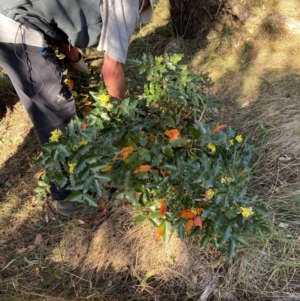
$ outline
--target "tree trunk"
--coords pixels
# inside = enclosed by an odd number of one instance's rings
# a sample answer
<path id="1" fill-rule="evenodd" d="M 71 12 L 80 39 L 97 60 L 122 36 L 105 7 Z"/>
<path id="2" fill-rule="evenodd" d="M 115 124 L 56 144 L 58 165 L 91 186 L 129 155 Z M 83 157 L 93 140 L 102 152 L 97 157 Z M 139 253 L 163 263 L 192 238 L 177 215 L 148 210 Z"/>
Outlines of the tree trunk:
<path id="1" fill-rule="evenodd" d="M 209 0 L 169 0 L 170 5 L 170 9 L 171 19 L 175 30 L 177 35 L 184 38 L 192 38 L 196 37 L 198 33 L 204 32 L 208 29 L 214 18 L 211 13 L 209 4 Z"/>

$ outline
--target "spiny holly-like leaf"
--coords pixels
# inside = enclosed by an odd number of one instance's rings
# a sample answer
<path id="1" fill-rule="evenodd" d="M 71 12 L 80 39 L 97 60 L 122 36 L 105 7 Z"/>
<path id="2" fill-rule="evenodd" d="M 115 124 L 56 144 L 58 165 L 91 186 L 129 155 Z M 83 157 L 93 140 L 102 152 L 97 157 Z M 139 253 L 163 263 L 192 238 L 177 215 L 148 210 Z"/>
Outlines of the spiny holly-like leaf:
<path id="1" fill-rule="evenodd" d="M 201 239 L 200 246 L 201 248 L 205 248 L 206 247 L 210 240 L 210 236 L 207 234 Z"/>
<path id="2" fill-rule="evenodd" d="M 165 133 L 164 134 L 169 137 L 169 142 L 172 142 L 176 140 L 180 135 L 180 133 L 178 129 L 173 129 L 165 131 Z"/>
<path id="3" fill-rule="evenodd" d="M 217 124 L 212 130 L 212 133 L 214 133 L 222 130 L 228 127 L 227 126 L 227 125 L 224 124 L 220 125 Z"/>
<path id="4" fill-rule="evenodd" d="M 172 224 L 169 222 L 168 221 L 164 221 L 163 237 L 165 243 L 167 243 L 171 237 L 173 231 Z"/>
<path id="5" fill-rule="evenodd" d="M 194 220 L 193 219 L 189 219 L 186 224 L 185 227 L 185 232 L 190 232 L 192 228 L 194 225 Z"/>
<path id="6" fill-rule="evenodd" d="M 191 219 L 195 217 L 195 213 L 190 210 L 186 209 L 188 210 L 184 210 L 180 213 L 180 217 L 183 218 Z"/>
<path id="7" fill-rule="evenodd" d="M 135 174 L 138 173 L 144 173 L 148 172 L 151 168 L 151 165 L 143 165 L 139 166 L 137 169 L 136 168 L 134 172 Z"/>
<path id="8" fill-rule="evenodd" d="M 235 255 L 236 245 L 236 243 L 235 241 L 232 237 L 229 242 L 228 251 L 228 257 L 230 261 Z"/>
<path id="9" fill-rule="evenodd" d="M 203 226 L 201 218 L 199 216 L 195 216 L 194 219 L 194 225 L 199 226 L 202 230 L 202 224 Z"/>
<path id="10" fill-rule="evenodd" d="M 227 225 L 222 234 L 222 242 L 224 242 L 228 241 L 229 237 L 230 238 L 232 231 L 232 229 L 230 225 Z"/>
<path id="11" fill-rule="evenodd" d="M 136 216 L 133 220 L 133 223 L 136 224 L 142 222 L 147 219 L 147 215 L 146 215 L 142 214 L 144 215 L 140 215 Z"/>
<path id="12" fill-rule="evenodd" d="M 162 203 L 160 209 L 160 214 L 161 216 L 164 215 L 165 211 L 166 213 L 167 208 L 167 204 L 166 203 Z"/>
<path id="13" fill-rule="evenodd" d="M 157 231 L 156 238 L 159 239 L 163 236 L 164 231 L 165 227 L 165 223 L 164 222 L 160 224 L 160 225 L 157 229 Z"/>

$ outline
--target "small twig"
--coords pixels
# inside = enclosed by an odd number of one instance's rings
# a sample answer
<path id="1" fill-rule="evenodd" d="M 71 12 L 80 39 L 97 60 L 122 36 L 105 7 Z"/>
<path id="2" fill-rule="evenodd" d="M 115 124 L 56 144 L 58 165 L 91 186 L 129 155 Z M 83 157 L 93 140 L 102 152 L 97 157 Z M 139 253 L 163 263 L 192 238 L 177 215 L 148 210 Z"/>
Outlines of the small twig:
<path id="1" fill-rule="evenodd" d="M 197 300 L 199 301 L 206 301 L 209 296 L 211 293 L 215 284 L 217 281 L 219 277 L 220 276 L 215 276 L 217 277 L 214 277 L 206 287 L 200 298 L 200 299 Z"/>
<path id="2" fill-rule="evenodd" d="M 11 113 L 11 111 L 9 107 L 6 107 L 7 110 L 3 121 L 2 122 L 3 126 L 6 128 L 7 128 L 9 121 Z"/>
<path id="3" fill-rule="evenodd" d="M 205 11 L 212 21 L 214 21 L 214 20 L 210 13 L 209 13 L 205 7 L 203 7 L 204 11 Z"/>
<path id="4" fill-rule="evenodd" d="M 206 106 L 202 98 L 203 97 L 199 97 L 201 101 L 203 106 L 203 110 L 199 119 L 200 122 L 203 117 L 206 110 Z"/>
<path id="5" fill-rule="evenodd" d="M 223 2 L 223 0 L 219 0 L 219 4 L 218 9 L 215 15 L 215 19 L 219 13 L 219 11 Z"/>
<path id="6" fill-rule="evenodd" d="M 182 36 L 184 37 L 186 33 L 188 25 L 190 21 L 190 19 L 194 11 L 200 0 L 198 0 L 195 4 L 190 14 L 189 13 L 189 17 L 186 23 L 185 29 L 183 35 Z"/>

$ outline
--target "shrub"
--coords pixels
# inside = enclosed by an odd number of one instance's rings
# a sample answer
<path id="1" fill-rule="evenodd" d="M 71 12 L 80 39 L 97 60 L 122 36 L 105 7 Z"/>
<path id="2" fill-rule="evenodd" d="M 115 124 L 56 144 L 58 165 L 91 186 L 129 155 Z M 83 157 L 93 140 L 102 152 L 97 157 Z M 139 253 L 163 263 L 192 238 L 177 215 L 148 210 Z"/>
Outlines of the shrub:
<path id="1" fill-rule="evenodd" d="M 135 93 L 120 104 L 108 96 L 102 88 L 96 92 L 91 91 L 93 104 L 83 118 L 72 119 L 64 134 L 58 130 L 53 131 L 49 142 L 43 146 L 44 155 L 37 161 L 46 167 L 46 180 L 55 183 L 59 188 L 67 184 L 72 192 L 67 200 L 97 206 L 96 199 L 113 187 L 117 189 L 114 199 L 126 198 L 139 213 L 134 219 L 134 223 L 149 219 L 157 229 L 157 235 L 167 241 L 175 229 L 182 240 L 187 235 L 201 235 L 201 248 L 212 242 L 217 250 L 224 252 L 231 258 L 235 255 L 236 243 L 245 243 L 245 234 L 267 229 L 264 222 L 264 217 L 267 213 L 266 209 L 256 204 L 257 197 L 248 194 L 247 187 L 252 174 L 251 161 L 254 148 L 246 142 L 240 133 L 236 133 L 231 127 L 220 124 L 212 116 L 219 103 L 205 89 L 205 84 L 202 77 L 189 71 L 186 65 L 180 64 L 181 55 L 154 57 L 144 55 L 142 59 L 131 62 L 139 67 L 140 72 L 136 79 Z"/>

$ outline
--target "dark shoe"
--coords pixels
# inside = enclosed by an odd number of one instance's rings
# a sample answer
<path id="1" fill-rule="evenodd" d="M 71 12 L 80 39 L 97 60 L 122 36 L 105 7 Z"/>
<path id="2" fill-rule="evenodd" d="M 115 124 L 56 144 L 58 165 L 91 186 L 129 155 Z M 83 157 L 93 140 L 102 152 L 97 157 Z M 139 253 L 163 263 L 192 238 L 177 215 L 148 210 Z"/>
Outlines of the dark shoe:
<path id="1" fill-rule="evenodd" d="M 65 201 L 56 201 L 56 208 L 58 212 L 59 218 L 63 220 L 68 220 L 77 214 L 85 214 L 90 213 L 97 212 L 98 208 L 99 207 L 87 206 L 81 206 L 75 203 L 76 202 L 67 201 L 63 200 Z"/>

